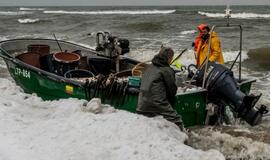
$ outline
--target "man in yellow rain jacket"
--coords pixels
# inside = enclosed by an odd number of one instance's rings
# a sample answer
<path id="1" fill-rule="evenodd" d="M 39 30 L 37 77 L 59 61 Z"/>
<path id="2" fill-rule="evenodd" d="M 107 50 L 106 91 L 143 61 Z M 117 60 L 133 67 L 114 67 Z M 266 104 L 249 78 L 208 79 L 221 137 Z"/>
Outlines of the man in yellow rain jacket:
<path id="1" fill-rule="evenodd" d="M 194 48 L 196 52 L 196 59 L 197 67 L 199 67 L 205 63 L 207 58 L 209 45 L 210 35 L 210 28 L 205 24 L 201 24 L 197 27 L 200 33 L 196 39 L 195 41 Z M 220 41 L 218 37 L 216 32 L 213 31 L 211 34 L 210 50 L 209 57 L 209 61 L 214 62 L 216 62 L 220 64 L 224 64 L 224 59 L 222 54 Z"/>

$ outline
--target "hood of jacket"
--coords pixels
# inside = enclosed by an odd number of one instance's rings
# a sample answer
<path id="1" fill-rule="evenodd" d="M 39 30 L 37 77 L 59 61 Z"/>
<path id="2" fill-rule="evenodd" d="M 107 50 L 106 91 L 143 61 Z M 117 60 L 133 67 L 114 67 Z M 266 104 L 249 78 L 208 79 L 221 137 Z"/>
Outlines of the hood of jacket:
<path id="1" fill-rule="evenodd" d="M 200 33 L 202 33 L 205 27 L 209 27 L 208 26 L 207 24 L 201 24 L 198 26 L 197 27 Z"/>
<path id="2" fill-rule="evenodd" d="M 162 48 L 159 53 L 160 54 L 155 55 L 153 59 L 152 60 L 152 64 L 159 67 L 164 67 L 171 66 L 168 64 L 169 56 L 171 56 L 173 57 L 174 52 L 173 51 L 171 48 L 164 48 L 166 47 Z M 173 54 L 171 55 L 168 54 Z"/>
<path id="3" fill-rule="evenodd" d="M 152 60 L 152 64 L 159 67 L 164 67 L 169 66 L 168 62 L 168 58 L 167 57 L 163 57 L 158 54 L 157 56 L 156 54 Z"/>

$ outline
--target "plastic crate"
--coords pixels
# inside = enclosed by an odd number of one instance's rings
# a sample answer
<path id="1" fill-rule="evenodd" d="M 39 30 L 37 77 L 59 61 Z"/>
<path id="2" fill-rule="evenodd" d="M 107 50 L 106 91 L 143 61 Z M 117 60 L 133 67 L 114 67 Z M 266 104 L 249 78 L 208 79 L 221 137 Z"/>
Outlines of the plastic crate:
<path id="1" fill-rule="evenodd" d="M 129 86 L 139 88 L 140 86 L 141 81 L 141 77 L 135 76 L 129 76 L 128 79 L 128 84 Z"/>

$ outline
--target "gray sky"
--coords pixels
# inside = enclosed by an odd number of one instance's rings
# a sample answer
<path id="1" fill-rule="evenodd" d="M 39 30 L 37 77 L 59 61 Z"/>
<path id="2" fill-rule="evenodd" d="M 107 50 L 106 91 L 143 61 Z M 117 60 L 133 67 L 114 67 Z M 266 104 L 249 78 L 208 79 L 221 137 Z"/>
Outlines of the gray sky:
<path id="1" fill-rule="evenodd" d="M 224 5 L 228 4 L 233 5 L 270 5 L 270 0 L 0 0 L 0 6 L 75 6 L 82 6 L 86 5 L 91 6 L 99 5 L 104 6 L 108 6 L 115 5 L 113 6 L 122 5 Z"/>

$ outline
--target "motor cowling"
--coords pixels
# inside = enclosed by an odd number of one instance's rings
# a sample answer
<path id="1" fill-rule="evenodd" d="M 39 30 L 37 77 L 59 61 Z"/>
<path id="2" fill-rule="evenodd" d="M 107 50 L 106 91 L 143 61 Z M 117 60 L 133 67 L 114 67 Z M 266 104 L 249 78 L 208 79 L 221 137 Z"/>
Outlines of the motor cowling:
<path id="1" fill-rule="evenodd" d="M 130 51 L 129 44 L 129 40 L 127 39 L 122 38 L 118 38 L 118 44 L 119 46 L 122 50 L 121 54 L 124 54 L 129 52 Z"/>
<path id="2" fill-rule="evenodd" d="M 260 122 L 265 111 L 261 109 L 254 107 L 256 103 L 259 99 L 261 95 L 256 96 L 252 94 L 248 95 L 242 92 L 237 84 L 232 71 L 222 65 L 210 62 L 205 73 L 205 67 L 204 67 L 196 73 L 196 81 L 198 86 L 202 86 L 204 74 L 206 74 L 205 88 L 207 88 L 208 92 L 208 100 L 218 105 L 222 104 L 229 105 L 232 109 L 235 112 L 243 119 L 251 125 L 256 125 Z"/>

